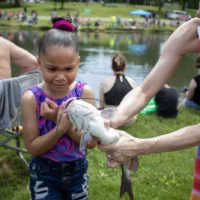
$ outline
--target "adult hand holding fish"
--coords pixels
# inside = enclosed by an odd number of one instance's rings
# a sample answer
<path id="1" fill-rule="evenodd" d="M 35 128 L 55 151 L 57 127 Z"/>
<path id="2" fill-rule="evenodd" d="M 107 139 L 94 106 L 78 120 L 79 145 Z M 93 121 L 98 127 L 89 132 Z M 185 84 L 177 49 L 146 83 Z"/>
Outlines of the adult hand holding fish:
<path id="1" fill-rule="evenodd" d="M 111 144 L 107 145 L 103 145 L 99 144 L 98 146 L 101 151 L 105 151 L 109 156 L 106 158 L 108 158 L 107 165 L 112 168 L 114 168 L 122 163 L 126 161 L 129 161 L 129 168 L 132 169 L 134 168 L 135 164 L 135 159 L 134 159 L 139 153 L 136 148 L 135 148 L 134 152 L 131 146 L 134 142 L 135 143 L 135 147 L 139 146 L 137 144 L 138 140 L 142 140 L 143 139 L 136 138 L 127 133 L 127 132 L 119 130 L 116 130 L 121 138 L 117 141 Z M 121 149 L 123 149 L 122 153 L 121 150 Z"/>

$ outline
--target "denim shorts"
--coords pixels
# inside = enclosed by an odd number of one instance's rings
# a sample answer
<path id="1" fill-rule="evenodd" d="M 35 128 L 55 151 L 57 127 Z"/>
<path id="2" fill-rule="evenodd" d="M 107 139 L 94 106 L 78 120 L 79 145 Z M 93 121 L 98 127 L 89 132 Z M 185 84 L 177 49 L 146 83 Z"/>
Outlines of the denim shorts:
<path id="1" fill-rule="evenodd" d="M 199 106 L 198 104 L 191 100 L 189 100 L 187 99 L 185 103 L 185 106 L 196 108 L 200 109 L 198 108 L 200 108 L 200 104 Z"/>
<path id="2" fill-rule="evenodd" d="M 85 157 L 79 160 L 68 162 L 63 162 L 61 163 L 55 162 L 49 159 L 45 159 L 40 157 L 33 157 L 29 165 L 30 171 L 30 188 L 32 200 L 86 200 L 88 195 L 88 177 L 87 173 L 88 163 L 87 159 Z"/>

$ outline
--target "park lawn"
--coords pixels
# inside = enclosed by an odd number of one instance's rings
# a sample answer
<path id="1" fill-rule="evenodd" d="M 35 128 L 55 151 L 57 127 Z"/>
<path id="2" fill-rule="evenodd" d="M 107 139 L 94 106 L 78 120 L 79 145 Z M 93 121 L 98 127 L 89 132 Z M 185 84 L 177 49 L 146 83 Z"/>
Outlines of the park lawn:
<path id="1" fill-rule="evenodd" d="M 128 17 L 129 17 L 128 12 L 134 9 L 138 9 L 157 10 L 157 7 L 153 6 L 132 5 L 120 4 L 111 4 L 103 6 L 103 5 L 96 3 L 88 3 L 90 4 L 84 3 L 80 3 L 78 2 L 74 3 L 66 2 L 63 9 L 60 9 L 60 3 L 56 3 L 56 5 L 53 1 L 51 2 L 31 3 L 22 3 L 20 7 L 10 7 L 10 6 L 6 8 L 5 3 L 0 3 L 2 10 L 17 12 L 19 11 L 23 11 L 23 7 L 26 6 L 29 14 L 32 10 L 36 10 L 38 14 L 38 16 L 51 16 L 51 13 L 54 9 L 56 6 L 56 11 L 58 16 L 63 16 L 67 15 L 69 10 L 71 16 L 74 17 L 74 13 L 75 9 L 79 13 L 80 17 L 109 17 L 113 15 L 115 16 Z M 88 14 L 84 14 L 84 9 L 89 9 L 91 12 Z"/>
<path id="2" fill-rule="evenodd" d="M 131 174 L 132 183 L 136 200 L 185 200 L 189 199 L 192 187 L 194 162 L 196 150 L 196 147 L 176 152 L 162 153 L 150 155 L 139 156 L 139 170 L 135 173 Z M 0 199 L 7 200 L 30 200 L 28 185 L 29 173 L 27 168 L 23 162 L 18 157 L 14 151 L 0 147 L 0 154 Z M 107 167 L 105 162 L 105 153 L 100 152 L 97 148 L 88 151 L 89 168 L 88 173 L 90 178 L 89 181 L 89 195 L 88 200 L 114 200 L 119 199 L 119 193 L 121 173 L 120 167 L 113 169 Z M 199 123 L 200 117 L 199 118 L 200 111 L 189 108 L 181 108 L 178 117 L 175 119 L 164 119 L 157 117 L 155 113 L 149 114 L 140 114 L 136 125 L 131 127 L 122 127 L 121 129 L 137 137 L 145 138 L 165 134 L 183 127 L 194 124 Z M 121 200 L 128 200 L 127 194 Z M 27 159 L 31 157 L 26 154 Z"/>
<path id="3" fill-rule="evenodd" d="M 53 2 L 30 3 L 21 3 L 21 7 L 17 7 L 5 6 L 8 5 L 4 3 L 0 3 L 0 6 L 3 11 L 11 12 L 10 11 L 17 13 L 19 11 L 23 11 L 23 7 L 26 6 L 28 11 L 26 12 L 29 17 L 32 10 L 36 10 L 39 16 L 45 16 L 50 17 L 53 9 L 56 7 L 57 16 L 66 16 L 69 12 L 72 17 L 74 17 L 74 11 L 78 11 L 80 18 L 95 17 L 100 19 L 103 18 L 109 18 L 112 16 L 119 16 L 123 19 L 124 18 L 137 18 L 138 16 L 131 15 L 127 14 L 132 10 L 137 9 L 142 9 L 152 11 L 158 13 L 161 19 L 164 18 L 165 11 L 175 9 L 181 9 L 180 6 L 166 6 L 162 8 L 162 12 L 158 12 L 158 7 L 154 6 L 123 4 L 107 4 L 103 5 L 96 3 L 83 3 L 75 2 L 77 3 L 70 2 L 66 2 L 63 9 L 60 9 L 60 3 L 57 2 L 56 4 L 52 1 Z M 10 21 L 6 21 L 0 20 L 0 25 L 3 26 L 10 25 L 15 26 L 19 28 L 34 28 L 47 29 L 52 26 L 50 20 L 40 19 L 37 25 L 29 26 L 23 26 L 23 23 L 19 22 L 15 20 L 11 19 Z M 104 28 L 110 28 L 111 22 L 103 22 Z M 193 16 L 195 16 L 196 10 L 187 10 Z M 84 12 L 86 9 L 91 11 L 90 13 Z M 165 28 L 171 30 L 167 27 Z"/>
<path id="4" fill-rule="evenodd" d="M 55 4 L 54 0 L 50 2 L 32 3 L 21 3 L 21 7 L 16 7 L 14 8 L 10 6 L 5 6 L 8 5 L 4 3 L 0 3 L 2 10 L 12 11 L 14 12 L 23 11 L 23 7 L 26 6 L 28 10 L 28 14 L 29 13 L 33 10 L 37 11 L 39 16 L 51 16 L 51 12 L 56 8 L 57 14 L 59 16 L 67 15 L 69 11 L 72 17 L 74 14 L 74 10 L 78 11 L 79 15 L 82 17 L 108 17 L 113 16 L 130 17 L 128 13 L 132 10 L 137 9 L 142 9 L 150 11 L 154 11 L 160 15 L 162 19 L 164 15 L 163 13 L 168 10 L 181 9 L 181 5 L 174 5 L 166 6 L 162 7 L 162 11 L 159 13 L 158 8 L 157 6 L 142 5 L 130 4 L 106 4 L 92 3 L 70 2 L 65 2 L 64 7 L 62 10 L 60 2 L 58 2 Z M 194 10 L 188 9 L 187 11 L 193 16 L 195 16 L 196 10 Z M 91 12 L 87 14 L 87 12 L 83 12 L 86 10 L 84 9 L 89 9 Z M 132 15 L 131 17 L 135 17 L 137 17 Z"/>

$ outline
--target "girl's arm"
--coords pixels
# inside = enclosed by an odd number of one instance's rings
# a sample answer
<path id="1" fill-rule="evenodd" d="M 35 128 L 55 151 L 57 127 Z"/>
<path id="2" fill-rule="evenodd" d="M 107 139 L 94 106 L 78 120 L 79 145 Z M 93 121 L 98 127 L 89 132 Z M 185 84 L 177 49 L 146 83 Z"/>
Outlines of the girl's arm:
<path id="1" fill-rule="evenodd" d="M 17 46 L 13 43 L 9 42 L 10 44 L 10 54 L 12 63 L 13 63 L 23 68 L 24 72 L 32 71 L 32 70 L 36 69 L 38 65 L 36 56 L 32 55 L 31 53 L 26 50 L 21 48 L 22 47 Z"/>
<path id="2" fill-rule="evenodd" d="M 53 146 L 58 140 L 62 135 L 66 133 L 69 127 L 67 126 L 68 122 L 65 115 L 62 117 L 61 122 L 56 131 L 56 128 L 52 130 L 46 134 L 42 136 L 40 136 L 38 121 L 37 114 L 37 106 L 34 95 L 33 95 L 31 91 L 27 91 L 23 96 L 21 102 L 22 113 L 23 129 L 24 139 L 25 145 L 28 151 L 31 155 L 40 155 L 52 148 Z M 64 124 L 64 126 L 61 125 Z"/>

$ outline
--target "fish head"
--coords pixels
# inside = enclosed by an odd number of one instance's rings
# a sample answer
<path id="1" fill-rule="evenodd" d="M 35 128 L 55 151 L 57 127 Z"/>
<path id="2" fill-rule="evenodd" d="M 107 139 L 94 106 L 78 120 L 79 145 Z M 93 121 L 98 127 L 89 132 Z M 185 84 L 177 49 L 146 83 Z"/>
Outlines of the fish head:
<path id="1" fill-rule="evenodd" d="M 87 130 L 88 123 L 88 119 L 89 119 L 91 115 L 98 115 L 99 112 L 98 111 L 95 106 L 84 101 L 79 99 L 71 98 L 66 101 L 64 107 L 65 105 L 65 110 L 67 114 L 68 119 L 69 119 L 78 130 Z"/>

